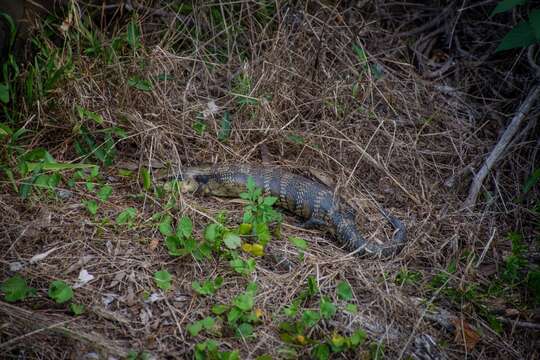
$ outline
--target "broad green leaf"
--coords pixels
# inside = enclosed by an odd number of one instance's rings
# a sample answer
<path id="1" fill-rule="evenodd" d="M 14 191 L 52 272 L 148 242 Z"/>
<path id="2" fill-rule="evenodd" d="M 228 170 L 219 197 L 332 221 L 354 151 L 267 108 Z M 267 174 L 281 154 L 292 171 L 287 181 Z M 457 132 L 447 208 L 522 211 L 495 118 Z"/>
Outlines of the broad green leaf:
<path id="1" fill-rule="evenodd" d="M 352 314 L 356 314 L 358 313 L 358 309 L 356 304 L 347 303 L 345 307 L 345 311 L 346 311 Z"/>
<path id="2" fill-rule="evenodd" d="M 219 231 L 219 225 L 214 223 L 210 224 L 205 228 L 204 235 L 205 240 L 213 244 L 217 240 Z"/>
<path id="3" fill-rule="evenodd" d="M 199 120 L 192 125 L 192 127 L 199 136 L 201 136 L 203 135 L 205 131 L 207 126 L 206 123 L 203 122 Z"/>
<path id="4" fill-rule="evenodd" d="M 88 110 L 82 107 L 77 105 L 77 112 L 80 118 L 83 119 L 87 118 L 92 120 L 95 122 L 100 125 L 104 123 L 104 120 L 102 116 L 94 112 Z"/>
<path id="5" fill-rule="evenodd" d="M 491 16 L 492 16 L 496 14 L 508 11 L 519 5 L 521 5 L 525 4 L 528 0 L 503 0 L 499 1 L 495 8 L 490 15 Z"/>
<path id="6" fill-rule="evenodd" d="M 132 222 L 135 218 L 136 214 L 136 209 L 131 207 L 126 209 L 119 214 L 116 219 L 116 223 L 119 225 L 128 224 Z"/>
<path id="7" fill-rule="evenodd" d="M 535 9 L 534 11 L 533 9 L 529 15 L 529 22 L 533 30 L 533 32 L 537 42 L 540 42 L 540 9 Z"/>
<path id="8" fill-rule="evenodd" d="M 265 246 L 269 241 L 271 237 L 270 231 L 268 225 L 269 224 L 262 222 L 264 223 L 257 223 L 255 227 L 255 231 L 258 239 L 261 244 L 261 245 Z"/>
<path id="9" fill-rule="evenodd" d="M 332 318 L 335 314 L 337 309 L 335 304 L 334 304 L 327 298 L 322 298 L 320 304 L 320 310 L 321 314 L 324 319 L 328 319 Z"/>
<path id="10" fill-rule="evenodd" d="M 360 345 L 364 342 L 367 337 L 367 334 L 362 330 L 358 330 L 354 332 L 352 336 L 349 337 L 351 346 L 356 347 Z"/>
<path id="11" fill-rule="evenodd" d="M 84 305 L 80 304 L 72 303 L 68 306 L 73 314 L 77 316 L 83 314 L 85 308 Z"/>
<path id="12" fill-rule="evenodd" d="M 126 40 L 130 47 L 135 50 L 136 49 L 140 46 L 140 30 L 138 22 L 137 23 L 135 19 L 132 19 L 128 25 Z"/>
<path id="13" fill-rule="evenodd" d="M 316 279 L 312 276 L 309 276 L 307 279 L 307 284 L 308 286 L 307 291 L 309 296 L 313 296 L 317 293 L 319 289 L 318 288 Z"/>
<path id="14" fill-rule="evenodd" d="M 192 222 L 190 218 L 186 216 L 182 216 L 179 223 L 179 227 L 178 229 L 182 236 L 186 238 L 189 238 L 192 234 L 193 226 Z"/>
<path id="15" fill-rule="evenodd" d="M 245 293 L 239 295 L 233 300 L 233 304 L 241 310 L 243 311 L 247 311 L 251 310 L 254 304 L 254 300 L 252 295 L 250 294 Z"/>
<path id="16" fill-rule="evenodd" d="M 307 328 L 312 327 L 317 324 L 317 323 L 320 319 L 320 315 L 319 312 L 317 312 L 309 310 L 305 310 L 302 315 L 301 319 L 303 323 Z"/>
<path id="17" fill-rule="evenodd" d="M 85 206 L 87 210 L 91 215 L 95 215 L 97 214 L 98 206 L 97 202 L 94 200 L 86 200 L 82 202 Z"/>
<path id="18" fill-rule="evenodd" d="M 351 300 L 353 296 L 352 290 L 350 286 L 347 282 L 343 281 L 341 281 L 337 286 L 337 294 L 340 299 L 347 301 Z"/>
<path id="19" fill-rule="evenodd" d="M 522 48 L 527 47 L 532 44 L 538 41 L 535 37 L 534 31 L 532 26 L 526 21 L 522 21 L 506 34 L 497 48 L 495 52 L 517 48 Z"/>
<path id="20" fill-rule="evenodd" d="M 229 312 L 227 315 L 227 320 L 230 325 L 235 324 L 238 319 L 242 316 L 242 312 L 239 308 L 235 307 L 233 307 Z"/>
<path id="21" fill-rule="evenodd" d="M 298 144 L 302 145 L 305 143 L 305 139 L 301 136 L 293 134 L 291 134 L 287 136 L 287 139 L 292 142 Z"/>
<path id="22" fill-rule="evenodd" d="M 289 237 L 289 241 L 297 248 L 304 251 L 308 248 L 308 244 L 307 243 L 304 239 L 297 237 Z"/>
<path id="23" fill-rule="evenodd" d="M 1 286 L 0 289 L 4 294 L 4 300 L 8 302 L 14 302 L 18 301 L 23 300 L 31 294 L 35 293 L 35 289 L 28 287 L 25 279 L 21 275 L 17 274 L 4 281 Z"/>
<path id="24" fill-rule="evenodd" d="M 73 296 L 73 290 L 68 284 L 63 281 L 59 280 L 54 280 L 50 285 L 48 292 L 48 296 L 54 300 L 58 303 L 64 303 L 70 300 Z"/>
<path id="25" fill-rule="evenodd" d="M 169 236 L 173 235 L 174 231 L 172 225 L 171 226 L 172 218 L 170 215 L 165 215 L 162 219 L 159 225 L 159 229 L 160 233 L 164 236 Z"/>
<path id="26" fill-rule="evenodd" d="M 112 187 L 108 185 L 103 185 L 105 186 L 101 187 L 97 194 L 98 198 L 103 202 L 107 201 L 110 196 L 112 193 Z"/>
<path id="27" fill-rule="evenodd" d="M 253 335 L 253 326 L 250 324 L 246 323 L 242 323 L 236 328 L 235 332 L 237 337 L 244 338 L 245 338 L 249 337 Z"/>
<path id="28" fill-rule="evenodd" d="M 312 349 L 311 354 L 312 358 L 318 360 L 328 360 L 330 357 L 330 349 L 328 345 L 324 343 L 320 343 L 322 344 L 318 344 Z"/>
<path id="29" fill-rule="evenodd" d="M 224 244 L 230 249 L 234 249 L 238 248 L 241 244 L 241 238 L 236 234 L 232 232 L 228 232 L 224 234 L 223 240 Z"/>
<path id="30" fill-rule="evenodd" d="M 213 328 L 215 324 L 215 319 L 212 317 L 207 317 L 202 320 L 201 319 L 201 323 L 204 329 L 209 330 Z"/>
<path id="31" fill-rule="evenodd" d="M 187 330 L 192 337 L 195 337 L 202 331 L 203 327 L 202 323 L 201 321 L 197 321 L 187 326 Z"/>
<path id="32" fill-rule="evenodd" d="M 154 279 L 156 283 L 157 286 L 161 289 L 166 291 L 170 289 L 172 285 L 171 284 L 172 277 L 170 273 L 166 270 L 162 270 L 154 273 Z"/>
<path id="33" fill-rule="evenodd" d="M 6 84 L 0 84 L 0 101 L 6 104 L 9 102 L 10 98 L 9 90 L 9 86 Z"/>
<path id="34" fill-rule="evenodd" d="M 128 81 L 128 85 L 142 91 L 148 92 L 152 90 L 154 88 L 153 87 L 152 83 L 148 80 L 139 78 L 140 77 L 131 77 Z"/>
<path id="35" fill-rule="evenodd" d="M 241 235 L 249 235 L 251 232 L 253 227 L 252 224 L 247 223 L 243 223 L 239 225 L 238 229 L 238 233 Z"/>
<path id="36" fill-rule="evenodd" d="M 226 312 L 229 308 L 229 306 L 222 304 L 215 304 L 217 305 L 213 305 L 211 309 L 212 313 L 217 314 L 215 315 L 220 315 Z"/>

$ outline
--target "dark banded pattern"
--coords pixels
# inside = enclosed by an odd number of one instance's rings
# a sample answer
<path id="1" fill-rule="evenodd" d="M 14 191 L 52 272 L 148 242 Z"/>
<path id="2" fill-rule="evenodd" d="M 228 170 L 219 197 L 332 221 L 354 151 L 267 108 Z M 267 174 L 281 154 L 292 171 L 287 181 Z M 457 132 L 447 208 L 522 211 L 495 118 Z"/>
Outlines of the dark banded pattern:
<path id="1" fill-rule="evenodd" d="M 199 193 L 228 197 L 238 197 L 241 192 L 245 192 L 248 178 L 252 177 L 256 185 L 262 189 L 266 195 L 276 196 L 279 200 L 277 205 L 307 220 L 306 225 L 316 225 L 325 227 L 335 235 L 340 244 L 348 250 L 361 255 L 365 254 L 374 256 L 387 257 L 394 255 L 404 247 L 406 239 L 406 230 L 403 223 L 383 210 L 380 211 L 394 227 L 396 231 L 390 245 L 381 245 L 366 241 L 359 231 L 355 219 L 355 211 L 342 199 L 334 194 L 332 190 L 323 184 L 278 168 L 241 164 L 243 165 L 229 165 L 187 168 L 181 172 L 181 179 L 186 182 L 193 182 Z M 180 177 L 176 174 L 174 178 Z"/>

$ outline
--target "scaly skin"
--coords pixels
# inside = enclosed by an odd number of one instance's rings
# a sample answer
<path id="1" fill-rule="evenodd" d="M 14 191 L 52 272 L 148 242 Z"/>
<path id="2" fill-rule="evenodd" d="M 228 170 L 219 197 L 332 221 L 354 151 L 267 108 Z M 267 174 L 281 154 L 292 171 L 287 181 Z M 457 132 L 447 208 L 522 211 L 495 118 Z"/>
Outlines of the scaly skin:
<path id="1" fill-rule="evenodd" d="M 334 194 L 332 190 L 324 185 L 304 177 L 272 167 L 241 165 L 224 165 L 220 166 L 194 167 L 185 169 L 175 177 L 183 181 L 184 188 L 199 193 L 224 197 L 238 197 L 241 192 L 245 192 L 247 179 L 251 176 L 258 187 L 264 189 L 265 193 L 279 198 L 277 205 L 307 220 L 304 227 L 319 227 L 330 231 L 346 249 L 359 255 L 369 255 L 379 257 L 389 257 L 394 255 L 402 249 L 406 240 L 406 230 L 403 223 L 383 210 L 381 212 L 395 228 L 396 232 L 390 245 L 381 245 L 366 241 L 357 228 L 355 217 L 355 211 L 342 199 Z"/>

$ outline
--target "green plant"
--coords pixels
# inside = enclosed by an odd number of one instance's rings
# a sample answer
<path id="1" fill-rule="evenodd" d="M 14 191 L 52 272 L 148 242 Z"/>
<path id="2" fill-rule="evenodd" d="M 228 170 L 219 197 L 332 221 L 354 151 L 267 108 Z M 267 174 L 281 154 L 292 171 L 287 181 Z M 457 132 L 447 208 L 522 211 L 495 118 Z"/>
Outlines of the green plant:
<path id="1" fill-rule="evenodd" d="M 73 291 L 71 287 L 65 282 L 61 280 L 54 280 L 50 285 L 48 292 L 48 296 L 54 300 L 58 304 L 64 303 L 72 299 L 73 295 Z"/>
<path id="2" fill-rule="evenodd" d="M 4 300 L 8 302 L 14 302 L 23 300 L 28 297 L 36 294 L 36 289 L 29 287 L 28 286 L 26 281 L 21 275 L 17 274 L 4 281 L 1 285 L 0 289 L 4 294 Z"/>
<path id="3" fill-rule="evenodd" d="M 165 291 L 169 290 L 172 286 L 172 275 L 166 270 L 161 270 L 154 273 L 154 279 L 156 283 L 157 286 L 161 289 Z"/>
<path id="4" fill-rule="evenodd" d="M 524 48 L 536 43 L 540 43 L 540 9 L 533 9 L 528 15 L 528 20 L 523 20 L 510 30 L 501 41 L 495 52 L 517 48 Z M 491 16 L 511 10 L 517 6 L 526 4 L 529 0 L 501 0 L 492 12 Z"/>
<path id="5" fill-rule="evenodd" d="M 223 278 L 224 277 L 218 276 L 212 280 L 206 280 L 202 282 L 202 284 L 198 281 L 194 281 L 192 284 L 192 289 L 198 294 L 203 296 L 214 295 L 218 289 L 222 286 L 223 282 Z"/>

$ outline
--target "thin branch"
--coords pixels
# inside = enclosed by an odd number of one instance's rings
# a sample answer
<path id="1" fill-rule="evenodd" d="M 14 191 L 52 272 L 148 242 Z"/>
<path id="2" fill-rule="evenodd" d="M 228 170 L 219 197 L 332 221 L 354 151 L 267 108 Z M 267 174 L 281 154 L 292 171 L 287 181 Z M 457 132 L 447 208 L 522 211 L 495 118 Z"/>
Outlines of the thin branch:
<path id="1" fill-rule="evenodd" d="M 527 114 L 534 103 L 540 95 L 540 82 L 532 88 L 527 97 L 520 106 L 517 112 L 514 116 L 510 124 L 506 129 L 498 142 L 478 172 L 474 177 L 468 196 L 464 203 L 464 208 L 468 208 L 474 206 L 483 183 L 486 177 L 494 165 L 500 158 L 508 146 L 508 145 L 520 127 Z"/>

